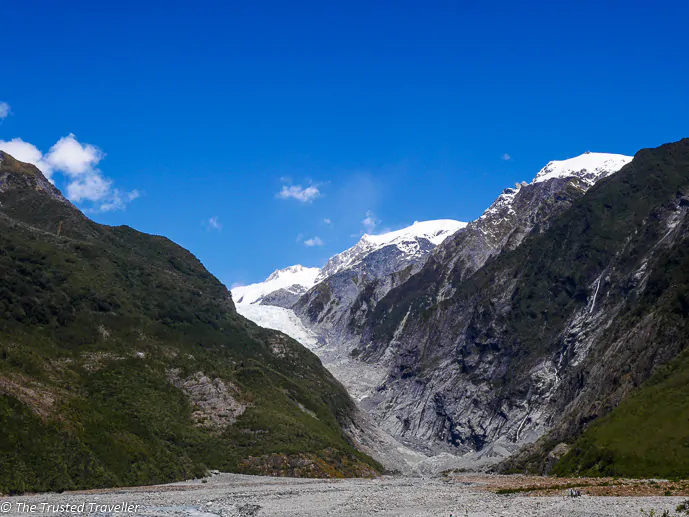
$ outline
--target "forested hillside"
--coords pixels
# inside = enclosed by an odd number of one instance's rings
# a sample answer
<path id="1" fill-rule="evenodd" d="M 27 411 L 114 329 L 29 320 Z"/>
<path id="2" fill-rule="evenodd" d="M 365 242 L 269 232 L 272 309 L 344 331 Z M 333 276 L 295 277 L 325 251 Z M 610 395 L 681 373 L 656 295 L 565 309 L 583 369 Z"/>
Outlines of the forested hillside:
<path id="1" fill-rule="evenodd" d="M 283 334 L 261 328 L 236 314 L 229 292 L 192 254 L 163 237 L 142 234 L 128 227 L 105 227 L 92 222 L 67 201 L 35 168 L 0 152 L 0 465 L 0 492 L 39 491 L 156 483 L 203 475 L 207 468 L 240 472 L 312 476 L 374 475 L 379 467 L 346 441 L 339 422 L 347 419 L 354 406 L 344 389 L 322 366 L 317 357 Z"/>

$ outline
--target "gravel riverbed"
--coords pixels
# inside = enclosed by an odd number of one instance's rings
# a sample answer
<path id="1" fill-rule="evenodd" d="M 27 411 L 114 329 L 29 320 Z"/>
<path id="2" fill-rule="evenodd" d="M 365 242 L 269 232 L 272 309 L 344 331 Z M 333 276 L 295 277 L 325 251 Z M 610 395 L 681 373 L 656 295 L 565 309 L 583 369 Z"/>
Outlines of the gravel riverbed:
<path id="1" fill-rule="evenodd" d="M 450 478 L 425 478 L 385 477 L 369 480 L 357 479 L 327 480 L 261 477 L 229 474 L 217 474 L 205 480 L 197 480 L 158 486 L 7 497 L 0 497 L 0 509 L 6 515 L 49 514 L 53 516 L 63 515 L 181 517 L 258 517 L 281 516 L 309 517 L 338 516 L 393 516 L 444 517 L 535 516 L 587 517 L 592 516 L 641 516 L 641 509 L 672 510 L 687 497 L 608 497 L 586 496 L 572 498 L 560 495 L 542 497 L 522 494 L 498 495 L 486 490 L 486 485 L 479 478 L 469 482 Z"/>

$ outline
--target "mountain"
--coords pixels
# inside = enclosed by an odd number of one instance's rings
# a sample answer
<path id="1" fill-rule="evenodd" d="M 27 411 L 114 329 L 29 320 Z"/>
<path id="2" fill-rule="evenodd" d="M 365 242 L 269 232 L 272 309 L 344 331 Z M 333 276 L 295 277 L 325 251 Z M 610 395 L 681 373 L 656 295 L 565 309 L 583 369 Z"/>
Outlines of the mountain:
<path id="1" fill-rule="evenodd" d="M 475 463 L 492 463 L 518 453 L 503 465 L 503 469 L 622 475 L 689 475 L 686 447 L 689 432 L 682 422 L 689 408 L 681 390 L 686 390 L 686 315 L 689 292 L 687 255 L 689 230 L 689 139 L 640 152 L 614 175 L 600 168 L 594 185 L 587 175 L 548 176 L 562 167 L 546 167 L 535 182 L 505 193 L 484 216 L 439 247 L 419 272 L 387 294 L 364 323 L 358 360 L 387 367 L 387 376 L 366 407 L 390 434 L 463 452 Z"/>
<path id="2" fill-rule="evenodd" d="M 518 183 L 512 188 L 506 188 L 483 214 L 475 221 L 469 224 L 466 230 L 437 250 L 437 262 L 444 262 L 445 278 L 439 279 L 440 297 L 444 296 L 443 289 L 452 289 L 452 285 L 472 274 L 485 264 L 490 258 L 505 250 L 512 250 L 519 246 L 524 238 L 533 231 L 539 233 L 547 229 L 551 220 L 570 208 L 573 202 L 582 197 L 594 183 L 609 176 L 631 161 L 631 157 L 614 154 L 589 152 L 567 160 L 552 161 L 539 171 L 531 183 Z"/>
<path id="3" fill-rule="evenodd" d="M 380 235 L 363 235 L 356 245 L 331 258 L 322 269 L 316 280 L 316 284 L 298 299 L 292 307 L 310 328 L 315 328 L 327 341 L 346 342 L 349 331 L 356 331 L 354 320 L 361 311 L 365 311 L 397 284 L 403 281 L 420 268 L 436 247 L 449 237 L 465 227 L 466 223 L 450 220 L 415 222 L 412 226 Z"/>
<path id="4" fill-rule="evenodd" d="M 364 234 L 354 247 L 332 257 L 321 270 L 316 280 L 318 283 L 343 271 L 358 268 L 368 268 L 371 274 L 377 277 L 381 277 L 400 270 L 399 260 L 409 263 L 417 263 L 423 260 L 429 251 L 467 224 L 452 220 L 432 220 L 434 221 L 415 222 L 411 226 L 398 230 L 376 235 Z M 377 261 L 365 260 L 372 255 L 389 247 L 387 255 L 394 253 L 398 261 L 386 259 Z"/>
<path id="5" fill-rule="evenodd" d="M 276 305 L 293 303 L 302 294 L 315 285 L 321 270 L 315 267 L 307 268 L 300 265 L 294 265 L 274 272 L 263 282 L 243 286 L 233 287 L 232 292 L 233 298 L 237 304 L 246 304 L 263 303 L 267 305 Z"/>
<path id="6" fill-rule="evenodd" d="M 400 280 L 392 279 L 393 286 L 378 297 L 374 296 L 359 302 L 364 309 L 339 326 L 352 329 L 344 338 L 331 332 L 332 348 L 348 352 L 334 361 L 326 357 L 324 361 L 384 430 L 401 440 L 419 447 L 465 454 L 472 464 L 493 463 L 513 453 L 542 434 L 543 430 L 534 423 L 533 428 L 520 425 L 530 413 L 524 405 L 500 411 L 508 415 L 507 424 L 494 416 L 494 391 L 491 386 L 493 372 L 477 383 L 470 382 L 462 374 L 478 365 L 473 364 L 483 353 L 462 351 L 462 355 L 436 353 L 437 342 L 447 340 L 455 350 L 465 338 L 474 347 L 472 332 L 480 332 L 481 322 L 464 338 L 452 323 L 431 324 L 429 308 L 442 304 L 458 310 L 448 317 L 461 321 L 469 308 L 457 309 L 451 301 L 463 283 L 501 254 L 518 249 L 527 237 L 547 232 L 550 225 L 582 198 L 593 184 L 613 174 L 632 158 L 618 155 L 588 153 L 573 159 L 548 163 L 529 184 L 522 183 L 504 191 L 481 217 L 442 242 L 415 272 Z M 489 354 L 485 359 L 490 368 L 500 354 Z M 294 306 L 299 315 L 300 304 L 313 293 L 315 287 Z M 313 319 L 302 315 L 302 320 L 312 329 Z M 365 385 L 365 392 L 352 386 L 352 381 Z"/>
<path id="7" fill-rule="evenodd" d="M 277 475 L 328 476 L 368 476 L 380 471 L 380 466 L 352 446 L 340 424 L 350 420 L 356 408 L 344 389 L 310 351 L 282 333 L 264 329 L 237 314 L 229 292 L 191 253 L 163 237 L 144 234 L 125 226 L 111 227 L 96 224 L 79 211 L 35 167 L 0 153 L 0 415 L 0 492 L 47 491 L 169 482 L 201 475 L 208 469 Z"/>
<path id="8" fill-rule="evenodd" d="M 565 178 L 576 177 L 591 186 L 599 180 L 612 174 L 620 169 L 632 160 L 632 157 L 616 154 L 587 152 L 579 156 L 570 159 L 559 161 L 551 161 L 537 174 L 532 183 L 537 183 L 546 181 L 557 178 Z"/>
<path id="9" fill-rule="evenodd" d="M 280 326 L 294 336 L 310 333 L 310 342 L 324 362 L 359 400 L 377 394 L 393 360 L 391 353 L 384 357 L 368 357 L 365 346 L 361 346 L 362 337 L 373 324 L 376 304 L 393 288 L 418 279 L 415 275 L 427 261 L 444 264 L 440 278 L 435 278 L 426 286 L 429 296 L 442 298 L 451 294 L 454 284 L 473 274 L 491 258 L 505 250 L 515 249 L 531 231 L 542 232 L 547 228 L 550 220 L 570 208 L 574 200 L 579 199 L 595 182 L 612 174 L 629 161 L 631 157 L 600 153 L 587 153 L 568 160 L 550 162 L 539 172 L 530 184 L 524 182 L 504 191 L 479 219 L 469 224 L 443 220 L 417 223 L 405 229 L 376 236 L 365 235 L 355 246 L 331 258 L 321 270 L 314 286 L 304 294 L 284 304 L 270 300 L 281 297 L 268 294 L 261 303 L 291 308 L 301 319 L 295 321 L 288 311 L 281 311 L 282 320 L 291 322 L 292 327 Z M 266 315 L 255 309 L 249 317 L 261 324 L 276 327 L 277 309 L 266 309 Z M 390 427 L 390 431 L 397 433 L 397 427 Z"/>
<path id="10" fill-rule="evenodd" d="M 497 465 L 500 471 L 623 476 L 689 477 L 688 426 L 689 340 L 685 322 L 689 313 L 689 139 L 640 152 L 633 157 L 596 153 L 548 163 L 531 182 L 508 187 L 480 217 L 432 247 L 419 245 L 423 258 L 409 265 L 399 247 L 375 247 L 364 240 L 323 267 L 315 285 L 290 305 L 304 329 L 317 338 L 313 349 L 373 419 L 374 430 L 428 455 L 450 452 L 465 469 Z"/>
<path id="11" fill-rule="evenodd" d="M 497 335 L 483 343 L 476 342 L 490 320 L 466 321 L 477 308 L 481 291 L 467 306 L 458 306 L 454 301 L 466 284 L 504 254 L 520 249 L 524 240 L 546 233 L 553 222 L 572 208 L 596 182 L 610 176 L 631 161 L 631 157 L 598 153 L 588 153 L 572 159 L 547 163 L 530 184 L 522 183 L 505 190 L 479 218 L 439 247 L 420 271 L 388 294 L 362 324 L 361 344 L 355 351 L 359 361 L 385 367 L 386 377 L 366 403 L 367 408 L 387 432 L 410 441 L 468 455 L 467 459 L 479 464 L 496 462 L 537 439 L 547 429 L 546 417 L 537 413 L 530 402 L 522 400 L 520 394 L 506 404 L 501 401 L 494 384 L 510 371 L 508 358 L 495 342 L 501 342 Z M 512 279 L 518 272 L 495 270 L 492 282 L 496 290 L 491 304 L 508 303 Z M 524 375 L 534 386 L 529 390 L 532 394 L 540 384 L 549 387 L 539 376 L 545 375 L 548 379 L 554 375 L 536 364 L 533 371 Z M 446 318 L 441 321 L 430 319 L 434 316 Z"/>
<path id="12" fill-rule="evenodd" d="M 385 431 L 420 450 L 464 454 L 468 465 L 493 464 L 517 451 L 549 431 L 553 416 L 542 402 L 550 397 L 557 370 L 542 356 L 523 373 L 524 382 L 514 389 L 504 376 L 512 376 L 511 351 L 504 352 L 501 339 L 512 339 L 489 327 L 493 324 L 482 304 L 485 292 L 478 290 L 470 301 L 459 307 L 455 300 L 475 279 L 503 257 L 523 248 L 524 243 L 552 231 L 550 227 L 582 201 L 591 187 L 604 182 L 633 160 L 628 156 L 598 153 L 589 153 L 567 160 L 550 162 L 531 180 L 506 189 L 479 219 L 443 236 L 435 243 L 416 241 L 401 246 L 421 253 L 417 261 L 404 262 L 409 255 L 390 245 L 409 231 L 376 239 L 363 238 L 356 246 L 332 258 L 320 273 L 316 284 L 290 306 L 301 319 L 301 327 L 317 337 L 315 351 Z M 493 270 L 492 285 L 481 287 L 494 295 L 490 302 L 504 311 L 511 310 L 512 280 L 519 270 Z M 504 384 L 516 391 L 508 396 Z M 488 331 L 490 339 L 481 336 Z"/>
<path id="13" fill-rule="evenodd" d="M 296 265 L 274 271 L 265 281 L 245 286 L 239 286 L 232 289 L 233 298 L 237 304 L 255 304 L 291 308 L 301 296 L 316 285 L 341 272 L 367 268 L 370 276 L 383 277 L 402 269 L 412 263 L 421 263 L 429 251 L 467 224 L 452 220 L 437 220 L 435 221 L 416 222 L 411 226 L 398 230 L 376 235 L 364 234 L 355 246 L 331 258 L 322 269 L 314 267 L 307 268 L 300 265 Z M 384 250 L 385 259 L 376 261 L 366 260 L 368 256 Z"/>
<path id="14" fill-rule="evenodd" d="M 232 293 L 240 313 L 263 326 L 283 331 L 312 348 L 332 371 L 337 370 L 337 364 L 348 357 L 350 341 L 357 339 L 358 331 L 354 322 L 358 318 L 390 289 L 418 270 L 436 247 L 449 237 L 465 227 L 467 223 L 451 220 L 416 222 L 409 227 L 377 235 L 364 234 L 354 246 L 332 257 L 322 269 L 308 268 L 309 276 L 304 279 L 305 268 L 296 266 L 275 272 L 264 282 L 243 288 L 233 288 Z M 345 383 L 355 397 L 362 397 L 377 383 L 379 375 L 367 365 L 361 365 L 366 372 L 345 370 L 339 378 Z M 283 287 L 295 279 L 292 270 L 301 276 L 301 284 Z M 286 279 L 281 286 L 276 283 L 275 276 Z M 247 297 L 247 292 L 261 294 Z M 356 383 L 349 382 L 351 376 Z"/>

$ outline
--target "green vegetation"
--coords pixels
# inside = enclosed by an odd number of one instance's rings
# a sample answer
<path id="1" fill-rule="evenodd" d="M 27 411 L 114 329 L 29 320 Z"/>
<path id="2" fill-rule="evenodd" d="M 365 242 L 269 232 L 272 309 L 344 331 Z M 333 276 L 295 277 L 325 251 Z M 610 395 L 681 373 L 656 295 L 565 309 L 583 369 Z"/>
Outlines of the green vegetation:
<path id="1" fill-rule="evenodd" d="M 0 492 L 47 491 L 167 482 L 201 475 L 208 469 L 283 475 L 297 473 L 319 476 L 373 475 L 381 467 L 346 441 L 339 422 L 347 418 L 353 406 L 343 387 L 324 369 L 316 356 L 282 334 L 262 329 L 236 314 L 228 290 L 191 254 L 165 238 L 143 234 L 127 227 L 105 227 L 92 222 L 57 194 L 36 169 L 0 155 L 0 192 Z M 232 386 L 234 399 L 247 408 L 233 425 L 210 425 L 195 418 L 194 399 L 169 380 L 173 369 L 184 379 L 199 373 Z M 298 459 L 315 467 L 296 471 L 289 462 L 274 463 L 274 455 Z"/>
<path id="2" fill-rule="evenodd" d="M 689 479 L 689 350 L 652 377 L 646 385 L 631 395 L 609 414 L 595 422 L 577 441 L 570 452 L 555 465 L 554 471 L 557 475 L 618 476 L 678 478 Z"/>
<path id="3" fill-rule="evenodd" d="M 567 483 L 551 485 L 536 485 L 521 487 L 499 489 L 495 491 L 496 494 L 501 495 L 509 495 L 517 493 L 525 493 L 541 491 L 549 491 L 566 490 L 576 488 L 595 486 L 608 486 L 610 483 L 602 483 L 594 485 L 587 482 L 583 482 L 579 483 Z"/>
<path id="4" fill-rule="evenodd" d="M 519 352 L 525 359 L 552 351 L 548 346 L 562 346 L 562 341 L 557 337 L 570 313 L 590 302 L 592 295 L 587 289 L 603 271 L 614 298 L 626 302 L 589 354 L 589 371 L 596 362 L 608 365 L 589 396 L 590 412 L 580 414 L 578 422 L 570 420 L 569 439 L 574 439 L 585 423 L 613 410 L 612 414 L 597 421 L 584 434 L 569 453 L 556 463 L 554 472 L 561 475 L 614 475 L 630 477 L 689 477 L 689 398 L 685 397 L 689 368 L 684 352 L 689 346 L 686 322 L 689 315 L 689 221 L 680 218 L 677 228 L 678 236 L 671 247 L 657 246 L 668 232 L 667 222 L 686 205 L 689 192 L 689 138 L 679 142 L 638 152 L 632 163 L 613 176 L 601 181 L 553 225 L 542 237 L 531 239 L 514 254 L 527 253 L 521 257 L 526 269 L 520 276 L 511 311 L 506 322 Z M 561 434 L 557 439 L 543 438 L 543 446 L 520 465 L 541 471 L 548 450 L 563 440 Z M 634 273 L 643 269 L 651 272 L 643 288 L 637 289 Z M 673 362 L 649 380 L 657 365 L 669 362 Z"/>

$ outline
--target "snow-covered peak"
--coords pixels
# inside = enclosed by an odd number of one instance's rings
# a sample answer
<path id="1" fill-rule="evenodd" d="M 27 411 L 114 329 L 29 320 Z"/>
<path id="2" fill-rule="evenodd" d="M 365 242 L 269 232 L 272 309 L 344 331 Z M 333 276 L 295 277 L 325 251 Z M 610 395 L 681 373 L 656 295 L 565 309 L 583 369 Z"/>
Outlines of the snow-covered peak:
<path id="1" fill-rule="evenodd" d="M 406 255 L 412 256 L 420 252 L 420 239 L 426 239 L 436 246 L 452 234 L 465 227 L 468 223 L 452 220 L 444 219 L 420 222 L 416 222 L 411 226 L 394 231 L 376 235 L 364 234 L 357 244 L 341 253 L 332 257 L 322 269 L 317 280 L 319 282 L 332 275 L 356 265 L 372 252 L 390 245 L 394 245 Z"/>
<path id="2" fill-rule="evenodd" d="M 266 282 L 273 281 L 282 278 L 299 278 L 303 276 L 308 278 L 313 274 L 317 274 L 320 269 L 318 268 L 308 268 L 298 264 L 291 266 L 282 269 L 276 270 L 266 279 Z"/>
<path id="3" fill-rule="evenodd" d="M 299 265 L 295 265 L 279 270 L 275 271 L 263 282 L 242 286 L 236 287 L 231 290 L 234 301 L 238 304 L 251 304 L 256 302 L 268 294 L 283 288 L 287 288 L 293 286 L 300 286 L 307 290 L 314 286 L 321 269 L 314 267 L 306 267 Z"/>
<path id="4" fill-rule="evenodd" d="M 281 289 L 287 289 L 290 293 L 300 295 L 324 279 L 342 270 L 357 264 L 369 254 L 388 245 L 394 245 L 407 256 L 413 257 L 421 253 L 420 239 L 426 239 L 436 246 L 460 229 L 465 227 L 467 223 L 451 220 L 434 220 L 432 221 L 416 222 L 411 226 L 395 231 L 377 235 L 364 234 L 355 246 L 331 258 L 322 269 L 295 265 L 274 271 L 265 281 L 245 286 L 238 286 L 231 290 L 233 299 L 237 305 L 256 304 L 272 293 Z"/>
<path id="5" fill-rule="evenodd" d="M 632 160 L 632 157 L 618 154 L 598 153 L 587 152 L 579 156 L 570 159 L 559 161 L 551 161 L 537 174 L 532 183 L 536 183 L 546 181 L 554 178 L 579 177 L 591 185 L 601 178 L 607 176 L 616 172 Z"/>
<path id="6" fill-rule="evenodd" d="M 419 222 L 415 221 L 411 226 L 398 230 L 376 235 L 363 234 L 362 240 L 366 240 L 378 246 L 390 244 L 402 239 L 413 238 L 426 238 L 437 246 L 441 243 L 448 237 L 467 225 L 467 223 L 446 219 Z"/>
<path id="7" fill-rule="evenodd" d="M 588 152 L 576 157 L 559 161 L 552 161 L 542 168 L 531 183 L 531 185 L 557 178 L 578 178 L 586 184 L 586 188 L 590 187 L 600 179 L 615 173 L 632 160 L 630 156 L 616 154 Z M 479 220 L 490 218 L 500 219 L 508 216 L 513 212 L 512 205 L 521 188 L 528 185 L 525 181 L 517 184 L 512 188 L 506 188 L 503 192 L 482 215 Z"/>

